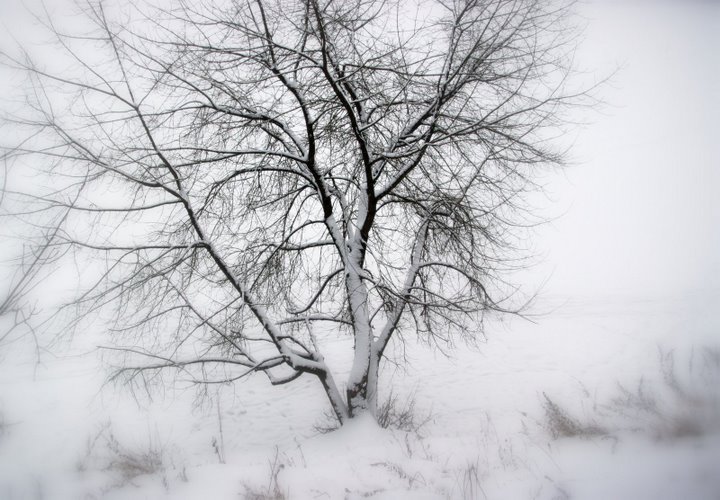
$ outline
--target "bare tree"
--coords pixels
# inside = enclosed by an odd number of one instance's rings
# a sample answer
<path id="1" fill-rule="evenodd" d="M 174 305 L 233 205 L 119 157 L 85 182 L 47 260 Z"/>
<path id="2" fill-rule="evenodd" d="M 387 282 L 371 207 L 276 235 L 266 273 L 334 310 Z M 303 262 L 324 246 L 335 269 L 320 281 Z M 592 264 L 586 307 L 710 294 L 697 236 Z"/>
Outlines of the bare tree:
<path id="1" fill-rule="evenodd" d="M 235 381 L 253 372 L 263 372 L 273 384 L 286 384 L 306 374 L 320 381 L 340 424 L 365 411 L 376 413 L 379 367 L 391 338 L 404 334 L 440 341 L 455 333 L 471 336 L 481 331 L 484 312 L 511 311 L 503 272 L 518 258 L 518 231 L 530 213 L 525 194 L 532 191 L 535 170 L 561 160 L 550 142 L 563 107 L 578 101 L 566 87 L 570 54 L 566 7 L 539 0 L 439 0 L 415 4 L 376 0 L 234 0 L 223 2 L 181 2 L 178 8 L 127 11 L 111 16 L 103 3 L 90 3 L 83 9 L 94 25 L 91 32 L 71 35 L 46 22 L 70 63 L 56 72 L 24 56 L 5 55 L 5 62 L 27 72 L 32 91 L 25 107 L 6 120 L 30 139 L 6 153 L 44 168 L 53 186 L 26 195 L 36 204 L 72 211 L 60 244 L 102 256 L 103 276 L 75 300 L 88 312 L 112 306 L 115 331 L 128 333 L 117 347 L 129 355 L 123 374 L 142 379 L 165 369 L 178 369 L 202 383 Z M 347 381 L 338 386 L 322 354 L 323 338 L 332 333 L 353 337 L 353 360 Z"/>
<path id="2" fill-rule="evenodd" d="M 52 272 L 52 266 L 62 255 L 62 249 L 57 247 L 57 239 L 68 214 L 68 210 L 64 210 L 60 215 L 44 216 L 39 233 L 33 238 L 26 235 L 22 238 L 22 248 L 14 255 L 3 255 L 2 264 L 11 271 L 7 274 L 3 271 L 2 287 L 0 287 L 0 318 L 3 322 L 0 328 L 0 347 L 12 343 L 27 334 L 33 335 L 37 355 L 39 355 L 40 344 L 31 320 L 40 314 L 36 301 L 32 299 L 33 292 Z M 5 162 L 0 181 L 0 223 L 7 227 L 23 213 L 18 213 L 18 205 L 7 201 L 7 194 L 11 192 L 7 188 L 9 170 Z M 2 238 L 8 241 L 19 238 L 3 231 Z M 38 229 L 24 224 L 23 229 L 30 231 Z"/>
<path id="3" fill-rule="evenodd" d="M 0 327 L 0 346 L 10 343 L 18 335 L 14 335 L 23 327 L 29 327 L 30 331 L 34 333 L 29 321 L 38 312 L 36 306 L 28 300 L 28 294 L 39 282 L 38 278 L 44 265 L 53 259 L 50 243 L 51 234 L 46 242 L 35 248 L 26 248 L 22 255 L 18 257 L 20 261 L 16 263 L 11 263 L 14 271 L 5 283 L 6 287 L 0 296 L 0 318 L 6 318 L 6 324 Z"/>

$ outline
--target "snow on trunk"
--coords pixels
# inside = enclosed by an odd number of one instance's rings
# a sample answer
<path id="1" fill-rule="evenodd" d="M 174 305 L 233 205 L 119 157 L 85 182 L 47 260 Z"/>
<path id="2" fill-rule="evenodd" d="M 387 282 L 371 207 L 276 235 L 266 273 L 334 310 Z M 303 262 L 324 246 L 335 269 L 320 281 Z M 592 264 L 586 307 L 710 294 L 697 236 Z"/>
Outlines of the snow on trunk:
<path id="1" fill-rule="evenodd" d="M 354 358 L 347 385 L 347 404 L 350 417 L 369 411 L 374 417 L 376 411 L 377 383 L 377 357 L 373 355 L 373 336 L 368 307 L 368 293 L 366 285 L 362 279 L 363 271 L 363 243 L 361 232 L 359 228 L 367 216 L 367 205 L 366 188 L 360 195 L 357 218 L 357 226 L 350 236 L 347 251 L 345 275 L 345 281 L 353 324 L 354 342 Z"/>
<path id="2" fill-rule="evenodd" d="M 374 387 L 370 387 L 370 369 L 372 364 L 372 335 L 367 304 L 367 289 L 360 276 L 357 259 L 352 255 L 352 249 L 350 249 L 351 259 L 354 265 L 348 267 L 346 274 L 346 285 L 352 317 L 354 334 L 354 355 L 352 367 L 347 381 L 347 403 L 350 417 L 367 410 L 373 411 L 375 404 L 370 402 L 376 398 L 376 391 Z"/>

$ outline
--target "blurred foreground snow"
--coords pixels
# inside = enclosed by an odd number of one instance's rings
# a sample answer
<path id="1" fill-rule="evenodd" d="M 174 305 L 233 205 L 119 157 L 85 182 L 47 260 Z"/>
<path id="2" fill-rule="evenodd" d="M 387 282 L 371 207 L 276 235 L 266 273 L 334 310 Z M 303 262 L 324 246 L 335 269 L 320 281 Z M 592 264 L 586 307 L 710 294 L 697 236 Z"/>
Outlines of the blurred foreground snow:
<path id="1" fill-rule="evenodd" d="M 362 419 L 338 431 L 321 435 L 314 427 L 323 425 L 324 394 L 308 380 L 276 389 L 259 376 L 232 387 L 212 388 L 212 398 L 198 399 L 196 389 L 179 384 L 137 404 L 124 388 L 102 387 L 107 371 L 92 347 L 101 341 L 89 335 L 55 356 L 44 352 L 39 365 L 16 344 L 5 349 L 0 367 L 0 499 L 102 498 L 123 499 L 269 498 L 504 499 L 718 499 L 720 493 L 720 320 L 712 314 L 719 295 L 700 293 L 679 298 L 547 299 L 535 308 L 546 313 L 529 321 L 517 319 L 487 324 L 487 338 L 475 345 L 440 346 L 450 357 L 422 344 L 396 345 L 392 356 L 399 364 L 386 363 L 383 375 L 386 388 L 392 382 L 399 406 L 414 398 L 416 423 L 425 422 L 417 431 L 381 429 Z M 325 340 L 341 357 L 331 366 L 340 373 L 346 369 L 349 340 L 329 337 Z"/>

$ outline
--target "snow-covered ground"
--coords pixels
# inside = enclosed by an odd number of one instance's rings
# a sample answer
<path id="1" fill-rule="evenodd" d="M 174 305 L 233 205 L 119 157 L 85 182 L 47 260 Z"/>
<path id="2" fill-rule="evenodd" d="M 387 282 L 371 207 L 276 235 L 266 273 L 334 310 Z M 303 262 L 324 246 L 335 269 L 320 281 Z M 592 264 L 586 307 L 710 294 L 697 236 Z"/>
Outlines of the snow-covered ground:
<path id="1" fill-rule="evenodd" d="M 564 214 L 538 244 L 554 272 L 548 288 L 566 294 L 541 298 L 532 322 L 516 318 L 487 323 L 487 337 L 470 346 L 459 340 L 455 346 L 397 345 L 381 374 L 386 399 L 392 386 L 399 412 L 413 399 L 417 430 L 380 429 L 363 420 L 328 435 L 314 429 L 327 424 L 325 396 L 312 380 L 300 379 L 288 387 L 272 387 L 259 376 L 230 387 L 212 387 L 208 398 L 198 398 L 197 388 L 182 383 L 154 388 L 152 401 L 139 390 L 137 404 L 126 387 L 103 386 L 109 371 L 94 346 L 105 343 L 101 332 L 83 331 L 72 344 L 41 353 L 39 365 L 32 346 L 14 342 L 0 351 L 0 500 L 37 499 L 259 499 L 426 498 L 477 499 L 718 500 L 720 493 L 720 315 L 715 314 L 720 300 L 720 209 L 717 134 L 719 57 L 716 1 L 593 1 L 578 2 L 589 28 L 577 60 L 601 78 L 621 68 L 601 95 L 609 104 L 575 140 L 567 184 L 550 181 L 549 192 Z M 347 370 L 350 339 L 325 338 L 336 371 Z M 9 25 L 18 25 L 9 8 L 20 1 L 0 1 L 1 16 Z M 677 290 L 678 295 L 655 296 L 652 290 Z M 543 270 L 536 281 L 543 282 L 550 273 Z"/>
<path id="2" fill-rule="evenodd" d="M 314 428 L 329 422 L 321 414 L 327 407 L 322 392 L 310 379 L 276 389 L 259 376 L 231 387 L 213 388 L 209 398 L 198 398 L 197 389 L 182 384 L 154 393 L 152 402 L 138 393 L 139 406 L 125 387 L 102 386 L 107 372 L 90 340 L 79 340 L 60 355 L 43 354 L 39 365 L 17 345 L 5 352 L 0 370 L 0 499 L 63 499 L 88 498 L 131 499 L 334 498 L 643 499 L 720 499 L 720 320 L 712 315 L 719 295 L 700 292 L 680 297 L 544 299 L 534 310 L 547 312 L 528 321 L 517 319 L 487 323 L 487 337 L 474 345 L 439 346 L 446 352 L 410 341 L 396 346 L 382 374 L 385 390 L 392 386 L 398 412 L 414 399 L 415 429 L 379 429 L 371 422 L 360 420 L 338 431 L 322 434 Z M 349 340 L 327 337 L 327 345 L 337 356 L 336 371 L 346 370 Z"/>

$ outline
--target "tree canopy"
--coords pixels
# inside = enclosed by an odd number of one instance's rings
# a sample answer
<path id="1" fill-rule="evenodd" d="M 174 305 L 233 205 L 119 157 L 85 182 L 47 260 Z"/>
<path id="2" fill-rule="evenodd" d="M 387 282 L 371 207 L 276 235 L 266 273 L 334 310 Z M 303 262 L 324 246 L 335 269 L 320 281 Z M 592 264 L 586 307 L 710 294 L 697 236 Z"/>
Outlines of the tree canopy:
<path id="1" fill-rule="evenodd" d="M 510 292 L 502 272 L 518 258 L 518 232 L 532 207 L 527 200 L 537 169 L 562 160 L 551 138 L 563 122 L 563 110 L 583 97 L 568 90 L 572 47 L 566 5 L 534 0 L 440 0 L 414 3 L 373 0 L 220 0 L 177 3 L 176 8 L 143 6 L 133 10 L 91 2 L 82 9 L 93 26 L 83 33 L 69 33 L 46 21 L 67 66 L 56 70 L 26 54 L 4 53 L 4 62 L 26 73 L 29 84 L 25 104 L 3 119 L 20 140 L 2 145 L 5 160 L 41 171 L 49 183 L 6 194 L 34 207 L 33 216 L 42 224 L 42 213 L 70 210 L 52 245 L 68 247 L 103 264 L 102 276 L 72 301 L 84 311 L 112 311 L 112 330 L 120 335 L 115 346 L 128 354 L 121 374 L 142 379 L 160 370 L 177 369 L 202 382 L 231 382 L 258 371 L 275 384 L 286 384 L 305 374 L 320 380 L 340 423 L 364 411 L 376 412 L 379 366 L 390 339 L 401 334 L 439 340 L 480 331 L 484 312 L 513 310 L 504 300 Z M 338 385 L 323 356 L 321 337 L 330 333 L 353 336 L 353 363 L 347 380 Z"/>

